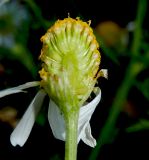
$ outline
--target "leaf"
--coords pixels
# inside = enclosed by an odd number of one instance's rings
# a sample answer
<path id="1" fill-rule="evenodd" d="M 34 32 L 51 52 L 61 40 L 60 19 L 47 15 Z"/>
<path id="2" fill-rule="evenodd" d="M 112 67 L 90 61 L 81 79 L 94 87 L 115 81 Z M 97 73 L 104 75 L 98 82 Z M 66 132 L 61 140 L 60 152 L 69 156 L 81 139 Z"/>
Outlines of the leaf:
<path id="1" fill-rule="evenodd" d="M 146 99 L 149 100 L 149 78 L 147 78 L 142 82 L 138 82 L 137 80 L 136 84 L 137 88 L 141 91 Z"/>
<path id="2" fill-rule="evenodd" d="M 126 129 L 127 132 L 135 132 L 143 130 L 149 129 L 149 120 L 144 119 L 140 119 L 139 122 L 131 126 Z"/>

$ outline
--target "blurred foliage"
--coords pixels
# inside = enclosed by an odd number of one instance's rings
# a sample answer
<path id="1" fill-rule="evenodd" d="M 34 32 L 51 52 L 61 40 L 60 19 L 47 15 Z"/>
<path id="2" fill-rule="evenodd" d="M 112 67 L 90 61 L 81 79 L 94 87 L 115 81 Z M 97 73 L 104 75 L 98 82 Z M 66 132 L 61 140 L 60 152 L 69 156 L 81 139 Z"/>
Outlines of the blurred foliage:
<path id="1" fill-rule="evenodd" d="M 149 110 L 148 106 L 149 100 L 149 46 L 148 42 L 149 38 L 149 30 L 144 27 L 145 20 L 147 9 L 147 0 L 138 0 L 138 8 L 136 13 L 136 17 L 132 22 L 128 21 L 127 24 L 122 26 L 110 19 L 100 22 L 93 26 L 96 37 L 99 42 L 101 54 L 102 56 L 101 65 L 109 70 L 109 82 L 104 82 L 108 87 L 102 87 L 102 81 L 99 80 L 103 94 L 102 98 L 103 100 L 100 105 L 104 107 L 100 111 L 97 117 L 98 123 L 96 127 L 98 133 L 97 145 L 91 152 L 88 158 L 90 160 L 96 160 L 100 154 L 103 146 L 114 143 L 119 134 L 122 129 L 118 124 L 122 113 L 125 112 L 134 123 L 129 122 L 124 128 L 124 132 L 129 134 L 133 132 L 139 132 L 143 130 L 149 130 Z M 11 86 L 13 81 L 19 82 L 25 79 L 33 80 L 38 78 L 38 70 L 40 66 L 38 61 L 38 57 L 41 49 L 40 38 L 55 21 L 61 17 L 54 14 L 50 18 L 44 17 L 42 9 L 39 2 L 35 0 L 1 0 L 0 3 L 0 84 L 0 88 Z M 6 106 L 5 110 L 1 104 L 0 109 L 0 117 L 1 121 L 7 121 L 11 124 L 10 119 L 17 120 L 16 115 L 9 118 L 2 116 L 5 115 L 9 115 L 10 111 L 15 111 L 10 107 Z M 46 114 L 47 111 L 45 107 L 39 115 L 36 123 L 42 127 L 46 126 L 47 119 Z M 46 159 L 55 160 L 60 160 L 58 150 L 54 156 Z M 70 7 L 71 5 L 74 10 L 79 1 L 69 1 Z M 84 20 L 86 19 L 77 8 L 77 16 Z M 133 105 L 131 105 L 129 97 L 133 97 Z M 50 5 L 48 10 L 52 9 Z M 120 72 L 116 72 L 119 68 Z M 105 105 L 109 105 L 106 109 Z M 97 128 L 101 128 L 100 132 Z M 31 76 L 31 79 L 26 77 Z M 100 124 L 101 119 L 103 123 Z M 105 102 L 109 100 L 109 103 Z M 141 94 L 143 98 L 141 99 Z M 79 153 L 80 157 L 81 153 Z"/>
<path id="2" fill-rule="evenodd" d="M 145 78 L 143 82 L 137 81 L 136 82 L 136 87 L 141 91 L 145 98 L 149 100 L 149 78 L 146 78 L 146 80 Z"/>
<path id="3" fill-rule="evenodd" d="M 138 4 L 138 8 L 135 21 L 134 20 L 134 24 L 133 39 L 130 48 L 131 49 L 127 51 L 130 55 L 130 61 L 127 65 L 127 66 L 124 78 L 121 85 L 120 85 L 118 89 L 112 105 L 109 112 L 109 116 L 108 116 L 104 126 L 103 127 L 99 136 L 97 145 L 96 147 L 91 154 L 89 158 L 89 160 L 96 160 L 101 148 L 104 144 L 109 143 L 115 132 L 117 130 L 116 123 L 121 112 L 123 107 L 124 102 L 126 101 L 130 90 L 134 84 L 135 80 L 136 80 L 138 75 L 146 69 L 148 68 L 149 62 L 148 55 L 149 57 L 149 46 L 148 46 L 146 41 L 144 41 L 144 32 L 142 27 L 146 12 L 147 8 L 147 0 L 139 0 Z M 131 127 L 128 128 L 127 131 L 138 131 L 145 128 L 149 128 L 147 120 L 139 120 L 139 122 Z M 143 87 L 143 89 L 141 90 L 144 95 L 146 92 Z M 108 45 L 107 40 L 103 39 L 104 43 Z M 138 82 L 137 85 L 141 88 L 142 88 L 139 84 Z M 111 52 L 106 53 L 111 55 Z M 142 45 L 142 44 L 146 44 L 147 45 Z M 118 31 L 113 31 L 116 32 Z M 119 133 L 118 131 L 117 134 Z"/>
<path id="4" fill-rule="evenodd" d="M 30 20 L 30 15 L 26 8 L 17 1 L 9 1 L 11 2 L 7 2 L 0 6 L 0 59 L 6 58 L 6 57 L 13 60 L 17 60 L 21 63 L 30 71 L 33 76 L 35 76 L 37 69 L 32 55 L 27 48 Z"/>
<path id="5" fill-rule="evenodd" d="M 131 126 L 126 129 L 127 132 L 137 132 L 137 131 L 149 129 L 149 120 L 144 119 L 140 119 L 137 123 Z"/>
<path id="6" fill-rule="evenodd" d="M 51 159 L 50 157 L 50 160 L 61 160 L 59 156 L 58 155 L 54 155 Z"/>

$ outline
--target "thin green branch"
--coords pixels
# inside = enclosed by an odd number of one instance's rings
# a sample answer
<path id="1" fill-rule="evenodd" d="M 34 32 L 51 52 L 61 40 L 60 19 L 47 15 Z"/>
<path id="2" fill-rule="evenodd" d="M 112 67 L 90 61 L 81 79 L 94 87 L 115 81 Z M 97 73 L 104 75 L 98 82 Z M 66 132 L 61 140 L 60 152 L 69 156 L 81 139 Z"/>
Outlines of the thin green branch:
<path id="1" fill-rule="evenodd" d="M 147 7 L 147 0 L 139 0 L 137 13 L 135 23 L 135 27 L 133 41 L 132 46 L 131 50 L 132 48 L 132 53 L 133 55 L 137 55 L 138 54 L 141 43 L 139 42 L 141 42 L 142 34 L 142 26 L 144 18 L 146 13 Z"/>
<path id="2" fill-rule="evenodd" d="M 117 119 L 122 109 L 124 103 L 127 98 L 127 96 L 132 85 L 137 75 L 142 71 L 143 67 L 144 66 L 139 64 L 141 63 L 139 62 L 134 59 L 135 57 L 136 56 L 140 54 L 139 52 L 141 40 L 142 32 L 142 28 L 141 30 L 142 25 L 146 10 L 147 0 L 140 0 L 138 4 L 138 8 L 137 15 L 135 23 L 136 29 L 135 27 L 134 35 L 134 39 L 132 45 L 132 55 L 134 55 L 136 55 L 134 57 L 132 56 L 132 58 L 129 65 L 128 66 L 125 75 L 125 77 L 119 89 L 118 90 L 113 103 L 111 109 L 109 113 L 109 116 L 106 121 L 104 127 L 103 127 L 97 143 L 98 144 L 97 146 L 92 152 L 89 158 L 89 160 L 96 160 L 101 148 L 104 144 L 108 143 L 116 128 L 115 127 Z"/>

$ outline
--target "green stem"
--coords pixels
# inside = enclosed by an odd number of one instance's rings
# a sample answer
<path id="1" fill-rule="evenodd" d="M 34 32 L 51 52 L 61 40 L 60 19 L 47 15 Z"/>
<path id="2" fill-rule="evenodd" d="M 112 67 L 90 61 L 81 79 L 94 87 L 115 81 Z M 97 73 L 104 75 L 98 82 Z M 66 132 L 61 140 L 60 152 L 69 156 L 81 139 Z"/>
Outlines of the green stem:
<path id="1" fill-rule="evenodd" d="M 77 137 L 78 131 L 78 116 L 79 112 L 77 111 L 73 111 L 75 112 L 69 113 L 69 115 L 66 119 L 66 136 L 65 151 L 65 160 L 76 160 L 77 158 L 77 139 L 78 135 Z"/>
<path id="2" fill-rule="evenodd" d="M 131 51 L 132 49 L 132 54 L 135 55 L 137 55 L 139 51 L 141 43 L 140 44 L 142 37 L 142 26 L 145 16 L 147 8 L 147 2 L 148 4 L 147 0 L 139 0 L 138 5 L 137 13 L 136 17 L 135 24 L 134 36 Z"/>
<path id="3" fill-rule="evenodd" d="M 125 77 L 120 88 L 119 88 L 114 101 L 111 108 L 109 117 L 107 119 L 99 137 L 97 144 L 98 144 L 97 146 L 92 152 L 89 158 L 89 160 L 96 160 L 101 148 L 103 144 L 107 143 L 112 136 L 116 128 L 115 127 L 116 121 L 118 117 L 124 103 L 127 98 L 127 96 L 131 87 L 132 86 L 135 79 L 138 74 L 139 73 L 140 73 L 143 68 L 143 66 L 138 62 L 134 60 L 134 57 L 132 57 L 132 58 L 126 72 Z M 142 30 L 141 28 L 143 20 L 145 15 L 147 0 L 139 0 L 138 9 L 136 20 L 136 24 L 135 22 L 136 27 L 134 33 L 134 37 L 132 45 L 132 55 L 135 56 L 139 55 L 140 54 L 139 51 L 140 47 Z"/>

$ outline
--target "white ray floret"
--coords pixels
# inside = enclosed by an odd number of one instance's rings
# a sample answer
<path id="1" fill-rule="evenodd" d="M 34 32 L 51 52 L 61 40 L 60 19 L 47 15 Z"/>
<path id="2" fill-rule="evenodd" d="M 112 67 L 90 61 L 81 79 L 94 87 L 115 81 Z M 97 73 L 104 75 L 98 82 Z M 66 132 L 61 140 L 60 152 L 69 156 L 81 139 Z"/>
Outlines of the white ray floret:
<path id="1" fill-rule="evenodd" d="M 37 115 L 39 111 L 41 108 L 44 98 L 46 94 L 43 90 L 40 90 L 36 95 L 29 106 L 22 118 L 12 133 L 10 137 L 11 144 L 14 146 L 19 145 L 19 146 L 23 146 L 24 144 L 28 138 L 34 123 Z"/>
<path id="2" fill-rule="evenodd" d="M 101 98 L 101 91 L 98 87 L 97 92 L 97 94 L 95 98 L 89 103 L 80 108 L 78 124 L 78 144 L 81 138 L 83 142 L 92 147 L 95 147 L 96 145 L 96 140 L 92 137 L 91 132 L 91 130 L 89 122 L 93 113 Z M 62 114 L 61 114 L 59 109 L 57 105 L 51 100 L 49 106 L 48 117 L 50 126 L 51 126 L 52 131 L 55 138 L 65 141 L 65 122 Z"/>
<path id="3" fill-rule="evenodd" d="M 17 93 L 21 92 L 25 92 L 22 90 L 33 87 L 41 85 L 40 84 L 40 82 L 36 81 L 32 81 L 34 82 L 28 82 L 24 84 L 20 85 L 16 87 L 11 88 L 2 90 L 1 92 L 0 90 L 0 98 L 8 95 Z"/>

